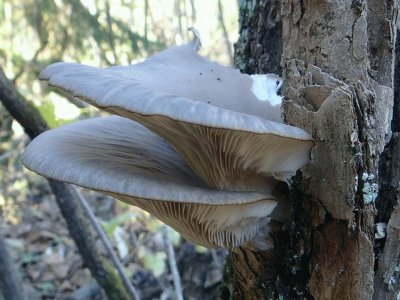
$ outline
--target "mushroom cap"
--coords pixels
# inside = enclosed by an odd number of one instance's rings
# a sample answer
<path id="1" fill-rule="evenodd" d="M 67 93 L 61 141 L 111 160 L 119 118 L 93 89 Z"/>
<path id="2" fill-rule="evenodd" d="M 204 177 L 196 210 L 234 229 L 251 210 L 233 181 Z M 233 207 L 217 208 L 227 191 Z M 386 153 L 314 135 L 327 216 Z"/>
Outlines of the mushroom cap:
<path id="1" fill-rule="evenodd" d="M 253 238 L 260 227 L 265 224 L 277 203 L 269 193 L 220 191 L 208 188 L 191 170 L 185 162 L 167 142 L 138 123 L 117 116 L 102 118 L 95 118 L 70 124 L 45 132 L 30 143 L 23 154 L 23 162 L 26 167 L 43 176 L 104 192 L 118 199 L 146 210 L 174 228 L 190 241 L 208 247 L 233 247 L 244 243 Z"/>
<path id="2" fill-rule="evenodd" d="M 137 121 L 168 141 L 185 160 L 196 174 L 211 187 L 219 189 L 242 190 L 248 188 L 248 184 L 242 184 L 243 178 L 260 174 L 280 178 L 289 176 L 309 161 L 309 152 L 313 144 L 311 136 L 301 129 L 275 122 L 281 122 L 279 105 L 272 105 L 267 101 L 260 101 L 252 91 L 252 78 L 234 69 L 216 64 L 198 55 L 195 49 L 195 42 L 166 50 L 136 65 L 101 69 L 72 63 L 58 63 L 48 66 L 41 74 L 41 79 L 48 80 L 50 85 L 63 89 L 99 108 Z M 274 77 L 269 77 L 278 84 L 265 86 L 277 89 L 279 84 Z"/>

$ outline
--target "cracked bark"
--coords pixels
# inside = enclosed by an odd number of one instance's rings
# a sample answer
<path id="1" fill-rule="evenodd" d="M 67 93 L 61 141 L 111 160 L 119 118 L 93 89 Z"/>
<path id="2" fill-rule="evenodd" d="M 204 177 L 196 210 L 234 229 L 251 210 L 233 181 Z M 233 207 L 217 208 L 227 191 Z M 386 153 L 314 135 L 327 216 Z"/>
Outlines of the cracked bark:
<path id="1" fill-rule="evenodd" d="M 228 286 L 230 299 L 305 299 L 395 299 L 399 295 L 400 225 L 400 210 L 397 206 L 400 184 L 399 105 L 392 100 L 395 93 L 397 99 L 398 76 L 394 75 L 397 7 L 397 2 L 386 0 L 355 0 L 351 1 L 327 0 L 294 1 L 284 0 L 278 4 L 274 1 L 242 1 L 241 37 L 236 48 L 236 60 L 243 71 L 267 73 L 280 68 L 262 68 L 274 59 L 264 59 L 275 50 L 269 50 L 279 43 L 275 40 L 259 43 L 263 36 L 273 36 L 264 32 L 275 28 L 266 21 L 265 13 L 281 5 L 276 25 L 281 27 L 282 51 L 280 61 L 285 82 L 283 90 L 285 119 L 288 123 L 304 129 L 314 136 L 315 144 L 311 156 L 311 162 L 300 171 L 291 184 L 292 220 L 289 229 L 274 236 L 275 250 L 271 253 L 248 253 L 240 249 L 231 254 L 224 294 L 226 298 Z M 374 225 L 387 226 L 386 238 L 375 236 Z"/>

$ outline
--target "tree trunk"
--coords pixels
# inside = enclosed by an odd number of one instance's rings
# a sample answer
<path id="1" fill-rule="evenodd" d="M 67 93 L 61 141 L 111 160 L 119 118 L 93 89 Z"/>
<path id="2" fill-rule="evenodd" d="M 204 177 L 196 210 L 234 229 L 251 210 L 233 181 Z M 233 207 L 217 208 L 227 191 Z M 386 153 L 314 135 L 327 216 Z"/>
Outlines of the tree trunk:
<path id="1" fill-rule="evenodd" d="M 393 99 L 397 94 L 398 80 L 394 73 L 396 32 L 397 2 L 388 0 L 344 0 L 276 1 L 242 1 L 241 37 L 236 48 L 236 61 L 241 69 L 248 72 L 276 72 L 273 66 L 268 70 L 260 66 L 277 60 L 279 40 L 267 40 L 263 37 L 276 37 L 269 31 L 275 27 L 281 32 L 282 50 L 280 61 L 284 83 L 284 111 L 287 123 L 304 129 L 313 136 L 315 144 L 311 154 L 311 162 L 300 170 L 290 185 L 290 197 L 292 201 L 292 220 L 287 229 L 276 233 L 274 239 L 275 247 L 273 251 L 256 253 L 239 249 L 231 253 L 225 271 L 225 284 L 221 289 L 221 299 L 394 299 L 399 296 L 400 224 L 400 209 L 397 205 L 400 188 L 400 143 L 399 139 L 400 109 Z M 278 15 L 274 26 L 266 14 L 276 10 Z"/>

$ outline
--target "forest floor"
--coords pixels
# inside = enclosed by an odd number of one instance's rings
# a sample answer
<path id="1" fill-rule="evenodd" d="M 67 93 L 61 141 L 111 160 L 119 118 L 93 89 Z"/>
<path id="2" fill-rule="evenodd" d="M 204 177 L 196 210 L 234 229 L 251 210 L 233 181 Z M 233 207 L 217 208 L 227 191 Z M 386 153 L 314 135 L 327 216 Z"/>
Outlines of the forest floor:
<path id="1" fill-rule="evenodd" d="M 14 161 L 15 166 L 7 168 L 8 174 L 3 174 L 0 193 L 0 231 L 4 233 L 13 259 L 23 278 L 25 292 L 30 300 L 47 299 L 81 300 L 86 299 L 108 299 L 91 276 L 76 248 L 45 179 L 23 169 L 18 161 L 19 153 Z M 174 299 L 173 280 L 170 270 L 168 257 L 165 250 L 165 225 L 138 209 L 101 194 L 82 189 L 83 194 L 93 209 L 98 219 L 114 246 L 133 284 L 140 292 L 142 299 Z M 177 233 L 173 232 L 172 237 L 178 268 L 182 282 L 184 299 L 216 299 L 218 285 L 221 281 L 225 250 L 208 250 L 204 248 L 196 247 L 182 239 Z M 99 239 L 98 247 L 103 255 L 107 255 Z"/>

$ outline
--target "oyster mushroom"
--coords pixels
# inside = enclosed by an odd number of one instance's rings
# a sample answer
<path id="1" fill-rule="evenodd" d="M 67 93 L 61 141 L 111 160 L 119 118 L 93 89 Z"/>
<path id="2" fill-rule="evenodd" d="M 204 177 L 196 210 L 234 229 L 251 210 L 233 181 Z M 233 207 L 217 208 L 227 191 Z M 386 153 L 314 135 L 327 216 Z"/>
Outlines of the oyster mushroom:
<path id="1" fill-rule="evenodd" d="M 313 144 L 311 137 L 301 129 L 283 124 L 280 115 L 280 97 L 275 93 L 281 83 L 276 75 L 263 76 L 264 86 L 269 90 L 260 96 L 260 80 L 241 73 L 237 70 L 208 61 L 196 53 L 196 41 L 166 50 L 136 65 L 112 67 L 103 69 L 71 63 L 58 63 L 48 66 L 41 74 L 41 79 L 99 108 L 122 117 L 108 117 L 79 122 L 46 132 L 31 143 L 26 150 L 23 159 L 24 165 L 41 175 L 104 192 L 116 198 L 144 209 L 174 228 L 190 241 L 208 247 L 233 247 L 244 244 L 255 238 L 259 229 L 267 224 L 274 209 L 281 200 L 273 193 L 276 182 L 290 176 L 299 168 L 308 162 L 310 149 Z"/>

